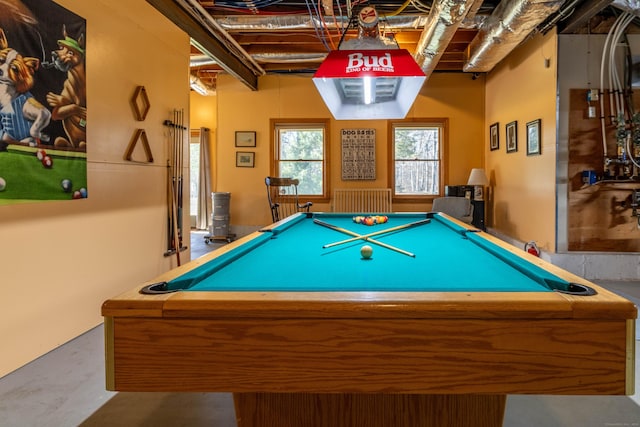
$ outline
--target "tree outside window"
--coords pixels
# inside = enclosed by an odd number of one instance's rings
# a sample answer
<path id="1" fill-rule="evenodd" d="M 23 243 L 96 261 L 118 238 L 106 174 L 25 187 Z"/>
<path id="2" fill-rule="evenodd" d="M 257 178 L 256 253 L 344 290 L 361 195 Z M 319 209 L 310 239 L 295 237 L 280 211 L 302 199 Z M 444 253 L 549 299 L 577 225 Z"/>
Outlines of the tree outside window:
<path id="1" fill-rule="evenodd" d="M 429 122 L 422 123 L 413 122 L 409 123 L 393 123 L 392 142 L 394 162 L 394 196 L 436 196 L 440 194 L 441 176 L 442 172 L 441 161 L 444 127 L 444 122 L 433 123 Z"/>
<path id="2" fill-rule="evenodd" d="M 324 123 L 293 123 L 289 124 L 275 124 L 275 132 L 276 140 L 274 146 L 275 150 L 274 163 L 276 176 L 294 178 L 299 180 L 298 191 L 299 195 L 324 196 L 326 188 L 325 178 L 326 140 L 326 127 Z"/>

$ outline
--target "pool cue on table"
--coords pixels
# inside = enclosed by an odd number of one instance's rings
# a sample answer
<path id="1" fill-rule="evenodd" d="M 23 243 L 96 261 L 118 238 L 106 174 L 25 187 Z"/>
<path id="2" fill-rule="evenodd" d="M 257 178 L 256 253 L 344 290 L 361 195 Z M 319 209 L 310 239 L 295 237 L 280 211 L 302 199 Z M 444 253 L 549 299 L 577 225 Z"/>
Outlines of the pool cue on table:
<path id="1" fill-rule="evenodd" d="M 344 240 L 328 244 L 323 246 L 323 248 L 327 248 L 363 239 L 366 240 L 370 237 L 373 237 L 377 235 L 384 234 L 405 229 L 424 224 L 429 223 L 431 219 L 423 219 L 423 220 L 401 225 L 386 229 L 374 232 Z"/>
<path id="2" fill-rule="evenodd" d="M 366 241 L 399 253 L 415 258 L 415 254 L 373 239 L 368 238 L 364 240 Z M 328 223 L 315 219 L 314 218 L 314 223 L 355 237 L 360 237 L 359 234 L 351 231 Z"/>

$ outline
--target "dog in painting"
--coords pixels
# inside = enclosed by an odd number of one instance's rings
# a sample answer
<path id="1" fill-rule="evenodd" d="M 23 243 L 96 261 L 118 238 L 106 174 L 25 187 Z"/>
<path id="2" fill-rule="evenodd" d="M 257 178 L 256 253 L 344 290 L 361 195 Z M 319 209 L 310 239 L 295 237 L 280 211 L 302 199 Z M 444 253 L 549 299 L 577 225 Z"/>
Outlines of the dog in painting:
<path id="1" fill-rule="evenodd" d="M 40 65 L 38 58 L 24 57 L 14 49 L 9 47 L 4 31 L 0 28 L 0 140 L 6 143 L 16 141 L 36 145 L 42 141 L 47 142 L 50 137 L 42 132 L 50 122 L 51 112 L 35 99 L 30 92 L 35 82 L 34 76 Z"/>

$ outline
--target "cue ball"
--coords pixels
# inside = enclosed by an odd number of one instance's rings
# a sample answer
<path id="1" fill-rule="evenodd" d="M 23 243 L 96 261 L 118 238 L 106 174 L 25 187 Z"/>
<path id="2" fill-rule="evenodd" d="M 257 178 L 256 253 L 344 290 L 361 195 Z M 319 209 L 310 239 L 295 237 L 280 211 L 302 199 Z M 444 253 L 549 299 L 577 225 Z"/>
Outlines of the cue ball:
<path id="1" fill-rule="evenodd" d="M 371 258 L 373 251 L 372 247 L 368 245 L 365 245 L 361 247 L 360 251 L 361 255 L 364 259 L 368 259 Z"/>
<path id="2" fill-rule="evenodd" d="M 0 177 L 0 191 L 4 191 L 6 187 L 6 183 L 5 179 L 4 179 Z"/>

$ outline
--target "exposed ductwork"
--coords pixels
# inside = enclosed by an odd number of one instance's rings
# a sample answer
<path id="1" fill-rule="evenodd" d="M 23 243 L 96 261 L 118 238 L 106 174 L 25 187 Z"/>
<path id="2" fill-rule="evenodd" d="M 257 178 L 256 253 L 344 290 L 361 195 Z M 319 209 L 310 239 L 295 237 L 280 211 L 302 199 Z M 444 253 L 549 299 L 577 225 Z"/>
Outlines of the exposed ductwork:
<path id="1" fill-rule="evenodd" d="M 498 5 L 490 17 L 481 28 L 479 32 L 469 46 L 469 59 L 463 68 L 464 72 L 488 72 L 503 59 L 529 35 L 536 27 L 552 14 L 558 10 L 565 0 L 554 0 L 544 1 L 529 0 L 509 1 L 505 0 Z"/>
<path id="2" fill-rule="evenodd" d="M 471 10 L 474 14 L 482 3 L 482 0 L 436 0 L 433 4 L 423 31 L 417 46 L 414 56 L 418 64 L 422 69 L 427 77 L 432 73 L 439 61 L 445 49 Z"/>
<path id="3" fill-rule="evenodd" d="M 229 32 L 240 31 L 259 31 L 278 30 L 283 31 L 292 30 L 313 29 L 321 26 L 325 26 L 330 29 L 341 29 L 346 28 L 349 23 L 349 17 L 343 16 L 337 16 L 325 22 L 321 22 L 307 15 L 270 15 L 236 16 L 235 15 L 216 18 L 217 23 L 224 29 Z M 397 16 L 384 16 L 380 17 L 382 30 L 390 32 L 397 31 L 404 29 L 414 29 L 424 27 L 428 18 L 426 15 L 399 15 Z M 482 24 L 483 18 L 479 16 L 477 21 L 467 21 L 461 26 L 464 28 L 477 28 Z"/>
<path id="4" fill-rule="evenodd" d="M 640 1 L 636 0 L 614 0 L 611 5 L 623 11 L 627 12 L 636 16 L 640 16 Z"/>
<path id="5" fill-rule="evenodd" d="M 533 32 L 552 27 L 560 20 L 564 21 L 582 0 L 505 0 L 488 3 L 478 0 L 436 0 L 428 7 L 415 7 L 406 13 L 406 3 L 394 12 L 382 13 L 379 19 L 380 40 L 410 49 L 419 66 L 427 77 L 435 71 L 488 72 Z M 182 15 L 169 9 L 169 3 L 186 12 L 220 44 L 203 46 L 205 39 L 196 31 L 195 35 L 184 25 L 196 47 L 206 55 L 192 55 L 191 66 L 194 71 L 220 72 L 220 68 L 239 78 L 253 89 L 257 89 L 257 76 L 270 72 L 306 72 L 314 70 L 335 47 L 334 41 L 342 34 L 339 48 L 359 40 L 344 36 L 354 17 L 337 13 L 338 9 L 330 7 L 323 17 L 321 13 L 305 13 L 299 10 L 292 13 L 290 8 L 295 6 L 282 7 L 272 4 L 258 8 L 261 13 L 226 13 L 225 7 L 215 2 L 208 4 L 209 11 L 204 9 L 202 0 L 146 0 L 174 20 L 179 26 Z M 616 0 L 614 6 L 637 14 L 640 9 L 640 0 Z M 240 4 L 234 8 L 243 10 Z"/>

